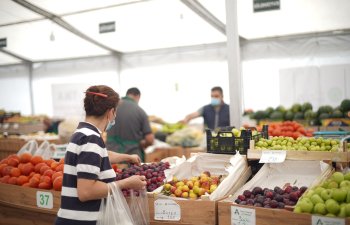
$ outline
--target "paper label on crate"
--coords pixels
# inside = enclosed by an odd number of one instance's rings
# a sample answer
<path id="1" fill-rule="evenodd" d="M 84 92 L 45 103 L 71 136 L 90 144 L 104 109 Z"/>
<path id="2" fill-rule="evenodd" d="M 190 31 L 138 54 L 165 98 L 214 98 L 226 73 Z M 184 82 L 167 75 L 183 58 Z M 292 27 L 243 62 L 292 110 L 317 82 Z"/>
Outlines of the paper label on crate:
<path id="1" fill-rule="evenodd" d="M 53 207 L 53 196 L 51 192 L 47 192 L 37 191 L 36 195 L 36 199 L 37 205 L 38 207 L 43 208 L 52 209 Z"/>
<path id="2" fill-rule="evenodd" d="M 256 218 L 255 209 L 238 207 L 236 206 L 231 206 L 231 225 L 256 225 Z"/>
<path id="3" fill-rule="evenodd" d="M 154 218 L 155 220 L 174 221 L 180 221 L 181 217 L 181 209 L 179 205 L 174 201 L 170 199 L 156 199 L 154 203 Z"/>
<path id="4" fill-rule="evenodd" d="M 313 215 L 312 218 L 312 225 L 345 225 L 345 219 L 339 218 L 333 218 L 329 217 L 317 216 Z"/>
<path id="5" fill-rule="evenodd" d="M 267 150 L 263 150 L 261 155 L 259 163 L 281 163 L 285 161 L 286 157 L 286 151 L 284 150 L 273 150 L 269 151 Z"/>

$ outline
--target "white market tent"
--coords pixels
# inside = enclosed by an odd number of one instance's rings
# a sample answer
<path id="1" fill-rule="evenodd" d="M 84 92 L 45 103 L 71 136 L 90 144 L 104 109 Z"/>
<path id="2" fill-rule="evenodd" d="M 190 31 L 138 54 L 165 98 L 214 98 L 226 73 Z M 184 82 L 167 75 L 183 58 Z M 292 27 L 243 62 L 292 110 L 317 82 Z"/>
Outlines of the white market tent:
<path id="1" fill-rule="evenodd" d="M 228 81 L 227 48 L 226 23 L 226 1 L 222 0 L 14 0 L 1 0 L 0 5 L 0 40 L 6 38 L 6 47 L 0 48 L 0 108 L 30 114 L 46 114 L 50 116 L 65 117 L 82 114 L 82 108 L 80 104 L 84 89 L 92 84 L 107 84 L 114 88 L 122 95 L 131 86 L 139 87 L 142 93 L 141 106 L 150 114 L 158 115 L 166 120 L 174 122 L 205 104 L 209 101 L 209 91 L 212 86 L 221 85 L 224 89 L 225 100 L 229 103 L 233 102 Z M 288 106 L 296 102 L 310 101 L 315 107 L 326 104 L 337 106 L 343 98 L 350 98 L 350 2 L 346 0 L 280 0 L 280 9 L 253 13 L 253 1 L 238 0 L 237 5 L 243 90 L 243 108 L 263 109 L 269 106 L 283 105 Z M 99 24 L 115 21 L 115 32 L 99 33 Z"/>

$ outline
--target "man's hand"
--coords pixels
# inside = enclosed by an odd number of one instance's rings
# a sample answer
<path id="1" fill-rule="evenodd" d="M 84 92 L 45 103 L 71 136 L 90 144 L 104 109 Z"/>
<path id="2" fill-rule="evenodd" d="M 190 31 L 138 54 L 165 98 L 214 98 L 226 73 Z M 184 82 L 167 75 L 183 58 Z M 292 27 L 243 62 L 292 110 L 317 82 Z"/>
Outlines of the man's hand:
<path id="1" fill-rule="evenodd" d="M 141 165 L 141 160 L 139 156 L 135 154 L 131 155 L 129 155 L 129 162 L 137 165 Z"/>

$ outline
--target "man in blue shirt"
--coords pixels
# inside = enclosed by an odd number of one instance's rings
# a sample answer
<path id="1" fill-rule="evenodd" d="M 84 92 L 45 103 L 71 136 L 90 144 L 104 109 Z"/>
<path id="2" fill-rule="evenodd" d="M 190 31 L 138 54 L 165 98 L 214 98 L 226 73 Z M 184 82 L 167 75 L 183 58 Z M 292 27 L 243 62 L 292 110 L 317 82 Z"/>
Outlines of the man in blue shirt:
<path id="1" fill-rule="evenodd" d="M 187 123 L 194 118 L 203 117 L 205 127 L 209 128 L 209 129 L 213 130 L 219 127 L 223 127 L 230 126 L 229 104 L 224 103 L 223 98 L 223 92 L 222 88 L 217 86 L 218 87 L 213 87 L 211 90 L 211 103 L 200 108 L 199 110 L 188 115 L 185 118 L 182 122 Z"/>

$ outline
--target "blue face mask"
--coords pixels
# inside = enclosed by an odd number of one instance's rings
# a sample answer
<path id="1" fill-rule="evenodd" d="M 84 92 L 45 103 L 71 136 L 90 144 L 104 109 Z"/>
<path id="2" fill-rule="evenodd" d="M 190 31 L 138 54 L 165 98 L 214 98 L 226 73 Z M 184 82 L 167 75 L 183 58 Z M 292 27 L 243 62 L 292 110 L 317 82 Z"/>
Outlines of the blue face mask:
<path id="1" fill-rule="evenodd" d="M 220 99 L 216 98 L 211 98 L 211 104 L 212 106 L 216 106 L 220 105 L 221 102 Z"/>
<path id="2" fill-rule="evenodd" d="M 106 131 L 110 130 L 115 124 L 115 119 L 114 119 L 110 122 L 108 122 L 106 129 Z"/>

